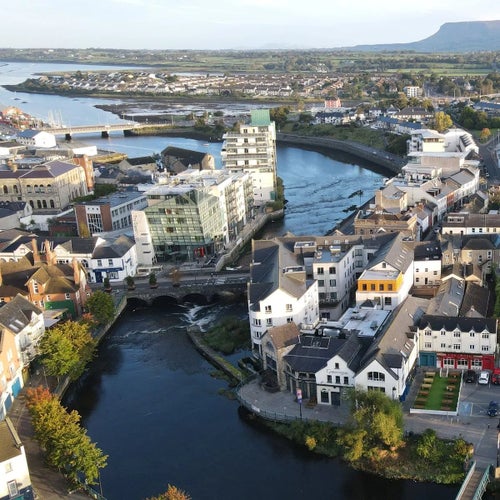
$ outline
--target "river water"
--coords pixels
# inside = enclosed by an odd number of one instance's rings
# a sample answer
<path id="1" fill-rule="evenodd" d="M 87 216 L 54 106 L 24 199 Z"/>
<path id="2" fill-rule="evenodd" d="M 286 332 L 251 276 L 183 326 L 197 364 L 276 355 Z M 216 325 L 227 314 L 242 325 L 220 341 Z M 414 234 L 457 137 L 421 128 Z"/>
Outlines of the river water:
<path id="1" fill-rule="evenodd" d="M 206 328 L 222 317 L 230 315 L 246 318 L 245 305 L 215 305 L 127 310 L 99 347 L 99 354 L 85 376 L 67 392 L 65 404 L 79 411 L 90 436 L 109 455 L 108 466 L 102 470 L 101 479 L 104 496 L 111 500 L 140 500 L 164 491 L 169 483 L 186 490 L 194 500 L 271 499 L 389 499 L 416 500 L 421 498 L 447 500 L 455 497 L 457 488 L 404 481 L 390 481 L 349 469 L 339 461 L 319 457 L 239 417 L 237 403 L 220 394 L 227 387 L 225 382 L 210 376 L 214 369 L 194 349 L 185 335 L 185 328 L 194 323 Z M 370 198 L 381 181 L 381 174 L 366 168 L 371 166 L 345 156 L 328 157 L 318 153 L 287 147 L 278 147 L 278 173 L 284 181 L 288 203 L 285 220 L 268 229 L 270 235 L 291 231 L 296 234 L 324 234 L 346 215 L 345 208 Z M 4 106 L 14 105 L 43 120 L 58 115 L 65 124 L 119 123 L 119 117 L 93 108 L 106 100 L 12 93 L 0 88 L 0 101 Z M 87 136 L 84 141 L 135 156 L 157 153 L 169 145 L 207 151 L 213 154 L 220 167 L 220 144 L 178 138 L 158 137 L 125 138 L 117 135 L 105 140 Z M 86 69 L 80 65 L 0 64 L 0 84 L 17 83 L 37 72 Z M 348 196 L 359 189 L 363 191 L 361 198 Z"/>

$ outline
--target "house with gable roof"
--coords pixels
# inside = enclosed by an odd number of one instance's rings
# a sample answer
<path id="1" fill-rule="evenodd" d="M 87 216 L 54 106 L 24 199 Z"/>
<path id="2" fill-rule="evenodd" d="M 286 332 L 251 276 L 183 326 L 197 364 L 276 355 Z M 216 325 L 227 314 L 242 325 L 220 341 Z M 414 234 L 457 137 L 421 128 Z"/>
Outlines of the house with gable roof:
<path id="1" fill-rule="evenodd" d="M 135 276 L 138 264 L 137 259 L 136 245 L 134 239 L 126 235 L 123 235 L 115 239 L 99 239 L 93 252 L 91 257 L 90 268 L 95 278 L 95 283 L 101 283 L 107 277 L 113 282 L 121 282 L 128 276 Z"/>
<path id="2" fill-rule="evenodd" d="M 0 328 L 6 328 L 15 334 L 15 341 L 17 350 L 24 367 L 28 366 L 37 354 L 37 346 L 42 337 L 45 332 L 45 328 L 43 311 L 21 295 L 19 294 L 9 302 L 5 303 L 0 306 Z"/>
<path id="3" fill-rule="evenodd" d="M 402 236 L 398 235 L 387 243 L 379 250 L 358 279 L 356 294 L 356 304 L 360 305 L 367 300 L 374 302 L 381 308 L 390 310 L 394 309 L 406 299 L 413 283 L 413 249 L 412 242 L 403 241 Z"/>
<path id="4" fill-rule="evenodd" d="M 24 146 L 42 148 L 52 148 L 56 146 L 56 140 L 54 135 L 48 132 L 39 130 L 31 129 L 27 129 L 18 133 L 16 137 L 17 142 L 24 145 Z"/>
<path id="5" fill-rule="evenodd" d="M 250 280 L 248 284 L 248 305 L 252 347 L 257 356 L 262 357 L 262 339 L 267 330 L 273 327 L 293 322 L 298 326 L 300 330 L 313 331 L 319 320 L 319 310 L 318 287 L 317 281 L 308 277 L 303 262 L 278 239 L 272 240 L 252 240 L 252 262 L 250 268 Z"/>
<path id="6" fill-rule="evenodd" d="M 15 334 L 9 328 L 0 328 L 0 420 L 3 420 L 13 401 L 22 389 L 24 382 L 22 374 L 23 370 L 23 364 L 16 346 Z"/>
<path id="7" fill-rule="evenodd" d="M 386 331 L 376 338 L 360 361 L 360 365 L 355 377 L 355 387 L 365 390 L 375 390 L 383 392 L 392 399 L 404 400 L 409 389 L 417 365 L 419 349 L 416 324 L 425 313 L 429 300 L 410 296 L 403 301 L 393 313 L 392 320 Z"/>

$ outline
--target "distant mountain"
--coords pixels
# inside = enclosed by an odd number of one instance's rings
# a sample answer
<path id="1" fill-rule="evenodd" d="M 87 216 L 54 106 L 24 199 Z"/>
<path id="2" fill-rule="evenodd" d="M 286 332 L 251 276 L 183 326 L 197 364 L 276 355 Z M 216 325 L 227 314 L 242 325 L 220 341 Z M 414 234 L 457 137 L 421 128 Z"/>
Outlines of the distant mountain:
<path id="1" fill-rule="evenodd" d="M 358 45 L 353 47 L 345 48 L 346 50 L 367 51 L 404 51 L 427 52 L 460 52 L 483 51 L 491 51 L 500 50 L 500 20 L 493 21 L 482 21 L 444 23 L 437 32 L 428 38 L 415 42 L 369 45 Z"/>

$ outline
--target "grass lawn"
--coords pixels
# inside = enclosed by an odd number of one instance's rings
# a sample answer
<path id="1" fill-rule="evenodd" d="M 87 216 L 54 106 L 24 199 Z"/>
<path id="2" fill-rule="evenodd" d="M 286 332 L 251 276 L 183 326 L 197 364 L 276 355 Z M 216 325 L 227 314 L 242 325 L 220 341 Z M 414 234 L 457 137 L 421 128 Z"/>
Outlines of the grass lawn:
<path id="1" fill-rule="evenodd" d="M 451 376 L 447 377 L 442 377 L 436 375 L 434 379 L 425 403 L 425 409 L 432 410 L 456 409 L 458 399 L 460 384 L 460 377 L 455 377 Z"/>

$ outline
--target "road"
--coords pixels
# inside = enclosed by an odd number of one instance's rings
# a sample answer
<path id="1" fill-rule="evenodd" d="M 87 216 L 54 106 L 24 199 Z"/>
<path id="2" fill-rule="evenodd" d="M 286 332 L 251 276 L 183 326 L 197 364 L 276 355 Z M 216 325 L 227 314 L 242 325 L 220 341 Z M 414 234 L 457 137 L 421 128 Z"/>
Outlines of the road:
<path id="1" fill-rule="evenodd" d="M 479 152 L 483 159 L 485 171 L 488 173 L 488 177 L 489 184 L 496 184 L 500 183 L 500 170 L 496 161 L 495 148 L 499 143 L 499 137 L 495 136 L 495 137 L 491 139 L 487 143 L 479 145 Z"/>

